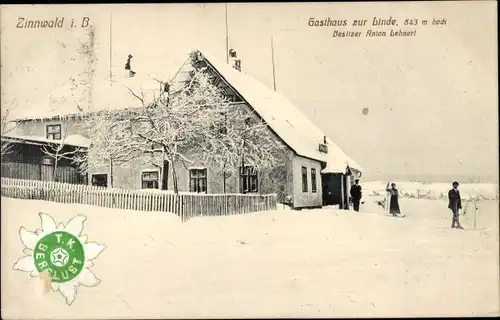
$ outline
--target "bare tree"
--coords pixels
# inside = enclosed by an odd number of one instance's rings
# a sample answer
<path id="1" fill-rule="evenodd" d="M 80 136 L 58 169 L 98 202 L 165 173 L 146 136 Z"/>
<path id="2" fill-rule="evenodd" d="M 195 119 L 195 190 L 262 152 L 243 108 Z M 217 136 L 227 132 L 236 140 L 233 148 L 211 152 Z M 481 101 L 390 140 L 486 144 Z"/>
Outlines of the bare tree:
<path id="1" fill-rule="evenodd" d="M 60 161 L 64 159 L 71 163 L 75 163 L 75 159 L 81 158 L 80 154 L 85 153 L 85 148 L 77 147 L 71 147 L 66 144 L 67 135 L 67 131 L 68 125 L 63 125 L 65 126 L 61 126 L 61 140 L 52 140 L 46 145 L 42 146 L 42 152 L 46 155 L 53 159 L 52 176 L 54 181 L 59 181 L 59 178 L 57 170 Z"/>

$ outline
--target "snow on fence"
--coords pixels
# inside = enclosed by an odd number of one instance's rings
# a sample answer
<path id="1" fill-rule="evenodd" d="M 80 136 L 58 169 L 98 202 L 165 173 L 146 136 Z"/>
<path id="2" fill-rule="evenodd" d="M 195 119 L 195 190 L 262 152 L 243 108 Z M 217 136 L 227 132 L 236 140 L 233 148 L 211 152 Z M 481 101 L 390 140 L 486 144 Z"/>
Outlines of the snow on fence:
<path id="1" fill-rule="evenodd" d="M 275 210 L 277 203 L 275 194 L 264 195 L 252 194 L 176 194 L 164 192 L 149 192 L 145 190 L 132 190 L 71 184 L 47 181 L 1 178 L 1 186 L 2 196 L 13 198 L 43 200 L 64 203 L 77 203 L 117 209 L 145 211 L 162 211 L 176 213 L 184 222 L 196 216 L 222 216 L 240 214 L 261 211 Z"/>

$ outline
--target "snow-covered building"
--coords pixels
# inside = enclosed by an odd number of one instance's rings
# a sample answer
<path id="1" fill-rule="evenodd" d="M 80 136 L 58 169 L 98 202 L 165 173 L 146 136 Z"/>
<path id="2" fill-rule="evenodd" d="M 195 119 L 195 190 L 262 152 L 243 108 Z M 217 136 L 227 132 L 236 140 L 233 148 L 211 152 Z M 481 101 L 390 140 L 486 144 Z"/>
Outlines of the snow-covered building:
<path id="1" fill-rule="evenodd" d="M 2 152 L 1 171 L 2 177 L 17 179 L 51 181 L 57 181 L 65 183 L 80 184 L 87 184 L 87 179 L 86 175 L 82 174 L 79 169 L 72 159 L 88 149 L 90 142 L 85 137 L 78 135 L 69 135 L 63 145 L 56 140 L 39 136 L 30 136 L 8 133 L 1 136 Z"/>
<path id="2" fill-rule="evenodd" d="M 348 189 L 354 178 L 361 176 L 362 168 L 345 154 L 339 146 L 305 116 L 284 96 L 261 83 L 243 71 L 234 68 L 205 51 L 195 50 L 198 62 L 210 72 L 214 79 L 214 83 L 237 105 L 243 108 L 248 108 L 268 124 L 270 130 L 286 146 L 279 174 L 271 170 L 267 173 L 257 172 L 251 167 L 240 168 L 239 174 L 226 176 L 222 182 L 222 173 L 215 168 L 205 167 L 203 163 L 197 163 L 188 169 L 174 163 L 178 176 L 179 191 L 200 191 L 210 193 L 277 193 L 280 202 L 288 202 L 295 208 L 318 207 L 335 204 L 346 206 L 348 202 Z M 158 81 L 142 78 L 139 71 L 136 77 L 124 79 L 125 83 L 94 85 L 97 91 L 92 96 L 93 109 L 104 109 L 139 107 L 136 100 L 127 95 L 123 88 L 137 87 L 142 93 L 153 92 L 158 88 Z M 168 173 L 172 164 L 166 164 L 139 168 L 117 168 L 113 170 L 113 187 L 134 189 L 145 188 L 171 189 L 172 179 Z M 66 111 L 76 109 L 67 107 L 62 110 L 53 110 L 51 116 L 46 113 L 17 119 L 19 134 L 46 136 L 48 125 L 60 124 L 71 127 L 66 130 L 71 134 L 80 134 L 78 122 L 82 120 L 81 113 L 74 111 L 75 118 Z M 110 184 L 109 169 L 101 168 L 89 173 L 90 183 L 98 177 L 103 185 Z"/>

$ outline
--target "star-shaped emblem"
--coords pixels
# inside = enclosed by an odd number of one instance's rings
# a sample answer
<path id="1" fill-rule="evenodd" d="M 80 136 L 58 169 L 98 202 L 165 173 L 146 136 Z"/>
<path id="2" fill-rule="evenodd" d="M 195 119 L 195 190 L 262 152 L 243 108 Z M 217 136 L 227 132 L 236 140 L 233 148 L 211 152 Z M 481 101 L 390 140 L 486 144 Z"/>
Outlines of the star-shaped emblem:
<path id="1" fill-rule="evenodd" d="M 68 261 L 69 253 L 68 255 L 67 251 L 61 248 L 58 248 L 52 252 L 51 255 L 51 262 L 56 266 L 61 267 L 65 265 Z"/>

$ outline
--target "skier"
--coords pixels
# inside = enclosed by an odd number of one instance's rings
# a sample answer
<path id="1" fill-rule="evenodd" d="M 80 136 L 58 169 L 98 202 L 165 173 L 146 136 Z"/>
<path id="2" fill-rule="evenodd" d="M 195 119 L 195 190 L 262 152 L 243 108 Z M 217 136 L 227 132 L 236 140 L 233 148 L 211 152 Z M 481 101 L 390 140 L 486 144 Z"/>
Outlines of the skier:
<path id="1" fill-rule="evenodd" d="M 359 212 L 359 209 L 360 203 L 362 196 L 362 190 L 360 185 L 359 184 L 359 179 L 357 179 L 356 178 L 355 183 L 351 188 L 350 193 L 353 205 L 354 211 Z"/>
<path id="2" fill-rule="evenodd" d="M 460 193 L 458 189 L 459 183 L 455 180 L 452 185 L 453 187 L 448 193 L 449 204 L 448 207 L 452 211 L 453 215 L 453 218 L 451 228 L 463 229 L 464 228 L 460 225 L 459 218 L 459 211 L 462 207 L 461 202 L 461 198 Z"/>
<path id="3" fill-rule="evenodd" d="M 401 213 L 400 211 L 398 199 L 399 199 L 399 192 L 396 188 L 396 184 L 394 183 L 390 184 L 390 182 L 389 181 L 386 187 L 386 191 L 390 193 L 389 206 L 389 213 L 395 216 Z M 391 188 L 389 188 L 389 185 L 391 185 Z"/>

